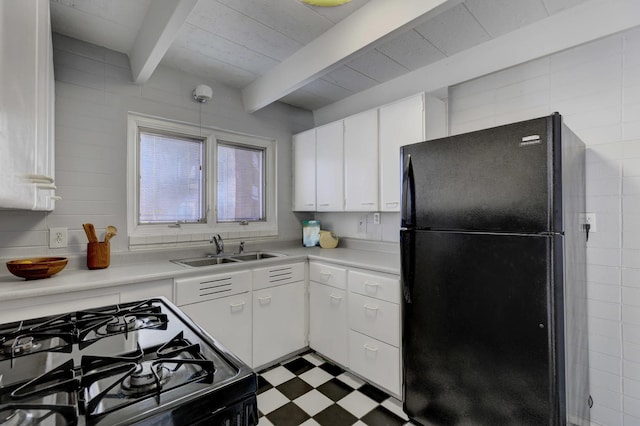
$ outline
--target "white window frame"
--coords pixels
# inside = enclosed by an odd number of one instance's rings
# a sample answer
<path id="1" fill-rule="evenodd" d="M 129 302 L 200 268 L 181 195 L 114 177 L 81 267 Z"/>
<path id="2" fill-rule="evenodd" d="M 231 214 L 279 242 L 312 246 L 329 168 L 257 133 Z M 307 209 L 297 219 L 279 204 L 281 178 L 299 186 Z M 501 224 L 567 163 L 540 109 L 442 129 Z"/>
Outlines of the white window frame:
<path id="1" fill-rule="evenodd" d="M 129 243 L 130 248 L 143 248 L 153 246 L 168 246 L 208 244 L 212 234 L 220 234 L 224 239 L 241 240 L 272 238 L 278 236 L 276 163 L 277 153 L 277 142 L 272 139 L 214 128 L 200 126 L 129 112 L 128 117 L 127 156 L 127 215 Z M 140 128 L 155 130 L 204 139 L 205 147 L 205 187 L 206 223 L 166 224 L 138 224 L 139 194 L 138 188 L 139 182 L 139 152 L 138 145 Z M 216 222 L 217 215 L 214 209 L 217 204 L 217 146 L 218 140 L 265 150 L 265 187 L 264 191 L 266 220 L 246 223 L 234 222 Z"/>

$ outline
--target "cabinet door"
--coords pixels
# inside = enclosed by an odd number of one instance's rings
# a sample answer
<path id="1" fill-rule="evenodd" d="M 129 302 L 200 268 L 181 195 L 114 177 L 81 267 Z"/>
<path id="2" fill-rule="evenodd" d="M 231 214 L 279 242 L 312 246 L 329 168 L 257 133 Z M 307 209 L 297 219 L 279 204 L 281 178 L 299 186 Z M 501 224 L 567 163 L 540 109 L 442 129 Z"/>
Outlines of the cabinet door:
<path id="1" fill-rule="evenodd" d="M 179 308 L 195 322 L 230 351 L 237 356 L 244 362 L 251 366 L 252 358 L 252 314 L 250 293 L 243 293 L 214 300 L 182 306 Z"/>
<path id="2" fill-rule="evenodd" d="M 310 303 L 309 307 L 310 313 L 309 333 L 310 347 L 323 355 L 344 366 L 348 366 L 348 339 L 346 291 L 311 281 L 310 286 Z"/>
<path id="3" fill-rule="evenodd" d="M 423 141 L 424 137 L 425 118 L 424 111 L 424 95 L 420 94 L 380 108 L 379 113 L 379 138 L 380 160 L 380 211 L 400 211 L 400 186 L 401 182 L 400 159 L 400 146 Z"/>
<path id="4" fill-rule="evenodd" d="M 34 1 L 0 1 L 0 14 L 2 21 L 0 28 L 0 37 L 3 41 L 0 50 L 0 62 L 2 69 L 2 78 L 0 78 L 0 108 L 3 117 L 0 121 L 0 207 L 27 209 L 33 209 L 35 201 L 35 187 L 27 177 L 34 172 L 36 156 L 36 137 L 37 101 L 38 35 L 42 32 L 38 27 L 39 10 L 47 4 L 46 0 Z"/>
<path id="5" fill-rule="evenodd" d="M 253 292 L 253 367 L 259 367 L 305 347 L 305 283 L 301 281 L 294 283 L 268 288 Z"/>
<path id="6" fill-rule="evenodd" d="M 38 7 L 38 27 L 41 29 L 38 34 L 37 51 L 38 64 L 37 69 L 37 91 L 36 130 L 36 155 L 33 173 L 36 196 L 34 210 L 50 211 L 54 209 L 55 204 L 54 165 L 54 112 L 55 102 L 54 95 L 55 85 L 53 69 L 53 54 L 51 28 L 49 16 L 49 2 L 45 1 Z"/>
<path id="7" fill-rule="evenodd" d="M 344 210 L 344 174 L 343 151 L 343 121 L 339 121 L 316 128 L 316 195 L 317 211 L 340 211 Z"/>
<path id="8" fill-rule="evenodd" d="M 294 179 L 293 183 L 294 189 L 294 211 L 315 211 L 316 207 L 316 131 L 313 129 L 293 136 L 293 157 Z"/>
<path id="9" fill-rule="evenodd" d="M 345 211 L 378 211 L 378 139 L 377 110 L 370 110 L 344 119 L 345 171 Z"/>

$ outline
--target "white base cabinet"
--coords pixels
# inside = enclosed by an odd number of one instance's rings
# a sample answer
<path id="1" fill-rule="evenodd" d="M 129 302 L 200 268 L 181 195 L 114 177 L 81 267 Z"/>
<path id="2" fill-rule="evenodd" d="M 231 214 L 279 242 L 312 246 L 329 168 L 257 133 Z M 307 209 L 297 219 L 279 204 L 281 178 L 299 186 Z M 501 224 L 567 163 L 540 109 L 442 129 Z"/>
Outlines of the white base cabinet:
<path id="1" fill-rule="evenodd" d="M 190 318 L 202 327 L 213 337 L 248 365 L 252 365 L 252 303 L 250 293 L 247 292 L 210 301 L 206 303 L 196 303 L 180 307 Z"/>
<path id="2" fill-rule="evenodd" d="M 306 341 L 305 336 L 306 332 L 305 321 L 305 284 L 303 280 L 293 283 L 268 288 L 253 292 L 253 367 L 259 367 L 305 347 Z"/>
<path id="3" fill-rule="evenodd" d="M 401 395 L 401 364 L 400 355 L 401 335 L 400 288 L 398 276 L 336 266 L 312 261 L 309 266 L 310 288 L 310 300 L 309 311 L 310 323 L 309 344 L 312 349 L 361 376 L 368 381 L 381 387 L 398 397 Z"/>

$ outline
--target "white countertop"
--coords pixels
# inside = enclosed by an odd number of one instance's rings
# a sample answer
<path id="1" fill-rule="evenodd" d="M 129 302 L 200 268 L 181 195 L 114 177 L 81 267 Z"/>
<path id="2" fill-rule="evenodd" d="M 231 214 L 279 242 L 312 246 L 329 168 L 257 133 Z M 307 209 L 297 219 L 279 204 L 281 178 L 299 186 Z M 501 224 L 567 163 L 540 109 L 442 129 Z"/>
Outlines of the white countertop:
<path id="1" fill-rule="evenodd" d="M 324 249 L 317 247 L 308 248 L 300 247 L 292 248 L 279 248 L 272 250 L 263 250 L 285 254 L 286 256 L 241 263 L 232 263 L 193 268 L 178 265 L 165 259 L 155 260 L 146 259 L 137 263 L 113 264 L 105 269 L 96 270 L 82 269 L 66 269 L 50 278 L 28 281 L 10 275 L 0 276 L 0 300 L 5 301 L 40 296 L 150 281 L 223 272 L 227 272 L 249 268 L 253 269 L 280 263 L 309 260 L 326 262 L 398 275 L 400 271 L 400 254 L 347 248 Z"/>

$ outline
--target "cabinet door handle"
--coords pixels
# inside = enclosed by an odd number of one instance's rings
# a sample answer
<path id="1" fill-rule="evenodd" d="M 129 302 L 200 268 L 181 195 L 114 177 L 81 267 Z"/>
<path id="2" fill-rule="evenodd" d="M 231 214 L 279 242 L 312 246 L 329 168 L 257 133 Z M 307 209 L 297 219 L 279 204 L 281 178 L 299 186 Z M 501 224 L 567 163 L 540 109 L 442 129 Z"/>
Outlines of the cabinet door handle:
<path id="1" fill-rule="evenodd" d="M 361 203 L 361 205 L 370 206 L 370 205 L 374 205 L 376 203 L 372 202 L 369 202 L 365 203 Z"/>
<path id="2" fill-rule="evenodd" d="M 379 283 L 369 281 L 365 281 L 364 286 L 365 284 L 365 289 L 369 287 L 372 287 L 374 291 L 377 291 L 377 287 L 379 287 Z"/>
<path id="3" fill-rule="evenodd" d="M 365 311 L 366 310 L 376 311 L 377 312 L 379 308 L 377 306 L 368 304 L 364 304 Z"/>
<path id="4" fill-rule="evenodd" d="M 243 301 L 236 303 L 229 303 L 230 308 L 235 308 L 240 307 L 245 305 L 245 302 Z"/>
<path id="5" fill-rule="evenodd" d="M 327 281 L 332 277 L 332 273 L 330 272 L 320 271 L 319 273 L 323 280 Z"/>
<path id="6" fill-rule="evenodd" d="M 397 202 L 387 202 L 384 204 L 388 207 L 394 207 L 399 205 L 401 203 Z"/>
<path id="7" fill-rule="evenodd" d="M 363 345 L 366 350 L 373 352 L 377 352 L 378 350 L 378 348 L 370 345 L 369 344 L 365 344 Z"/>
<path id="8" fill-rule="evenodd" d="M 309 203 L 305 204 L 305 206 L 312 206 L 315 204 L 313 203 Z"/>
<path id="9" fill-rule="evenodd" d="M 328 296 L 332 299 L 337 300 L 342 300 L 342 296 L 331 294 Z"/>
<path id="10" fill-rule="evenodd" d="M 328 203 L 321 203 L 323 204 L 319 204 L 319 206 L 330 206 L 330 204 Z"/>
<path id="11" fill-rule="evenodd" d="M 258 297 L 259 304 L 265 304 L 270 303 L 272 296 L 270 295 L 262 297 Z"/>

